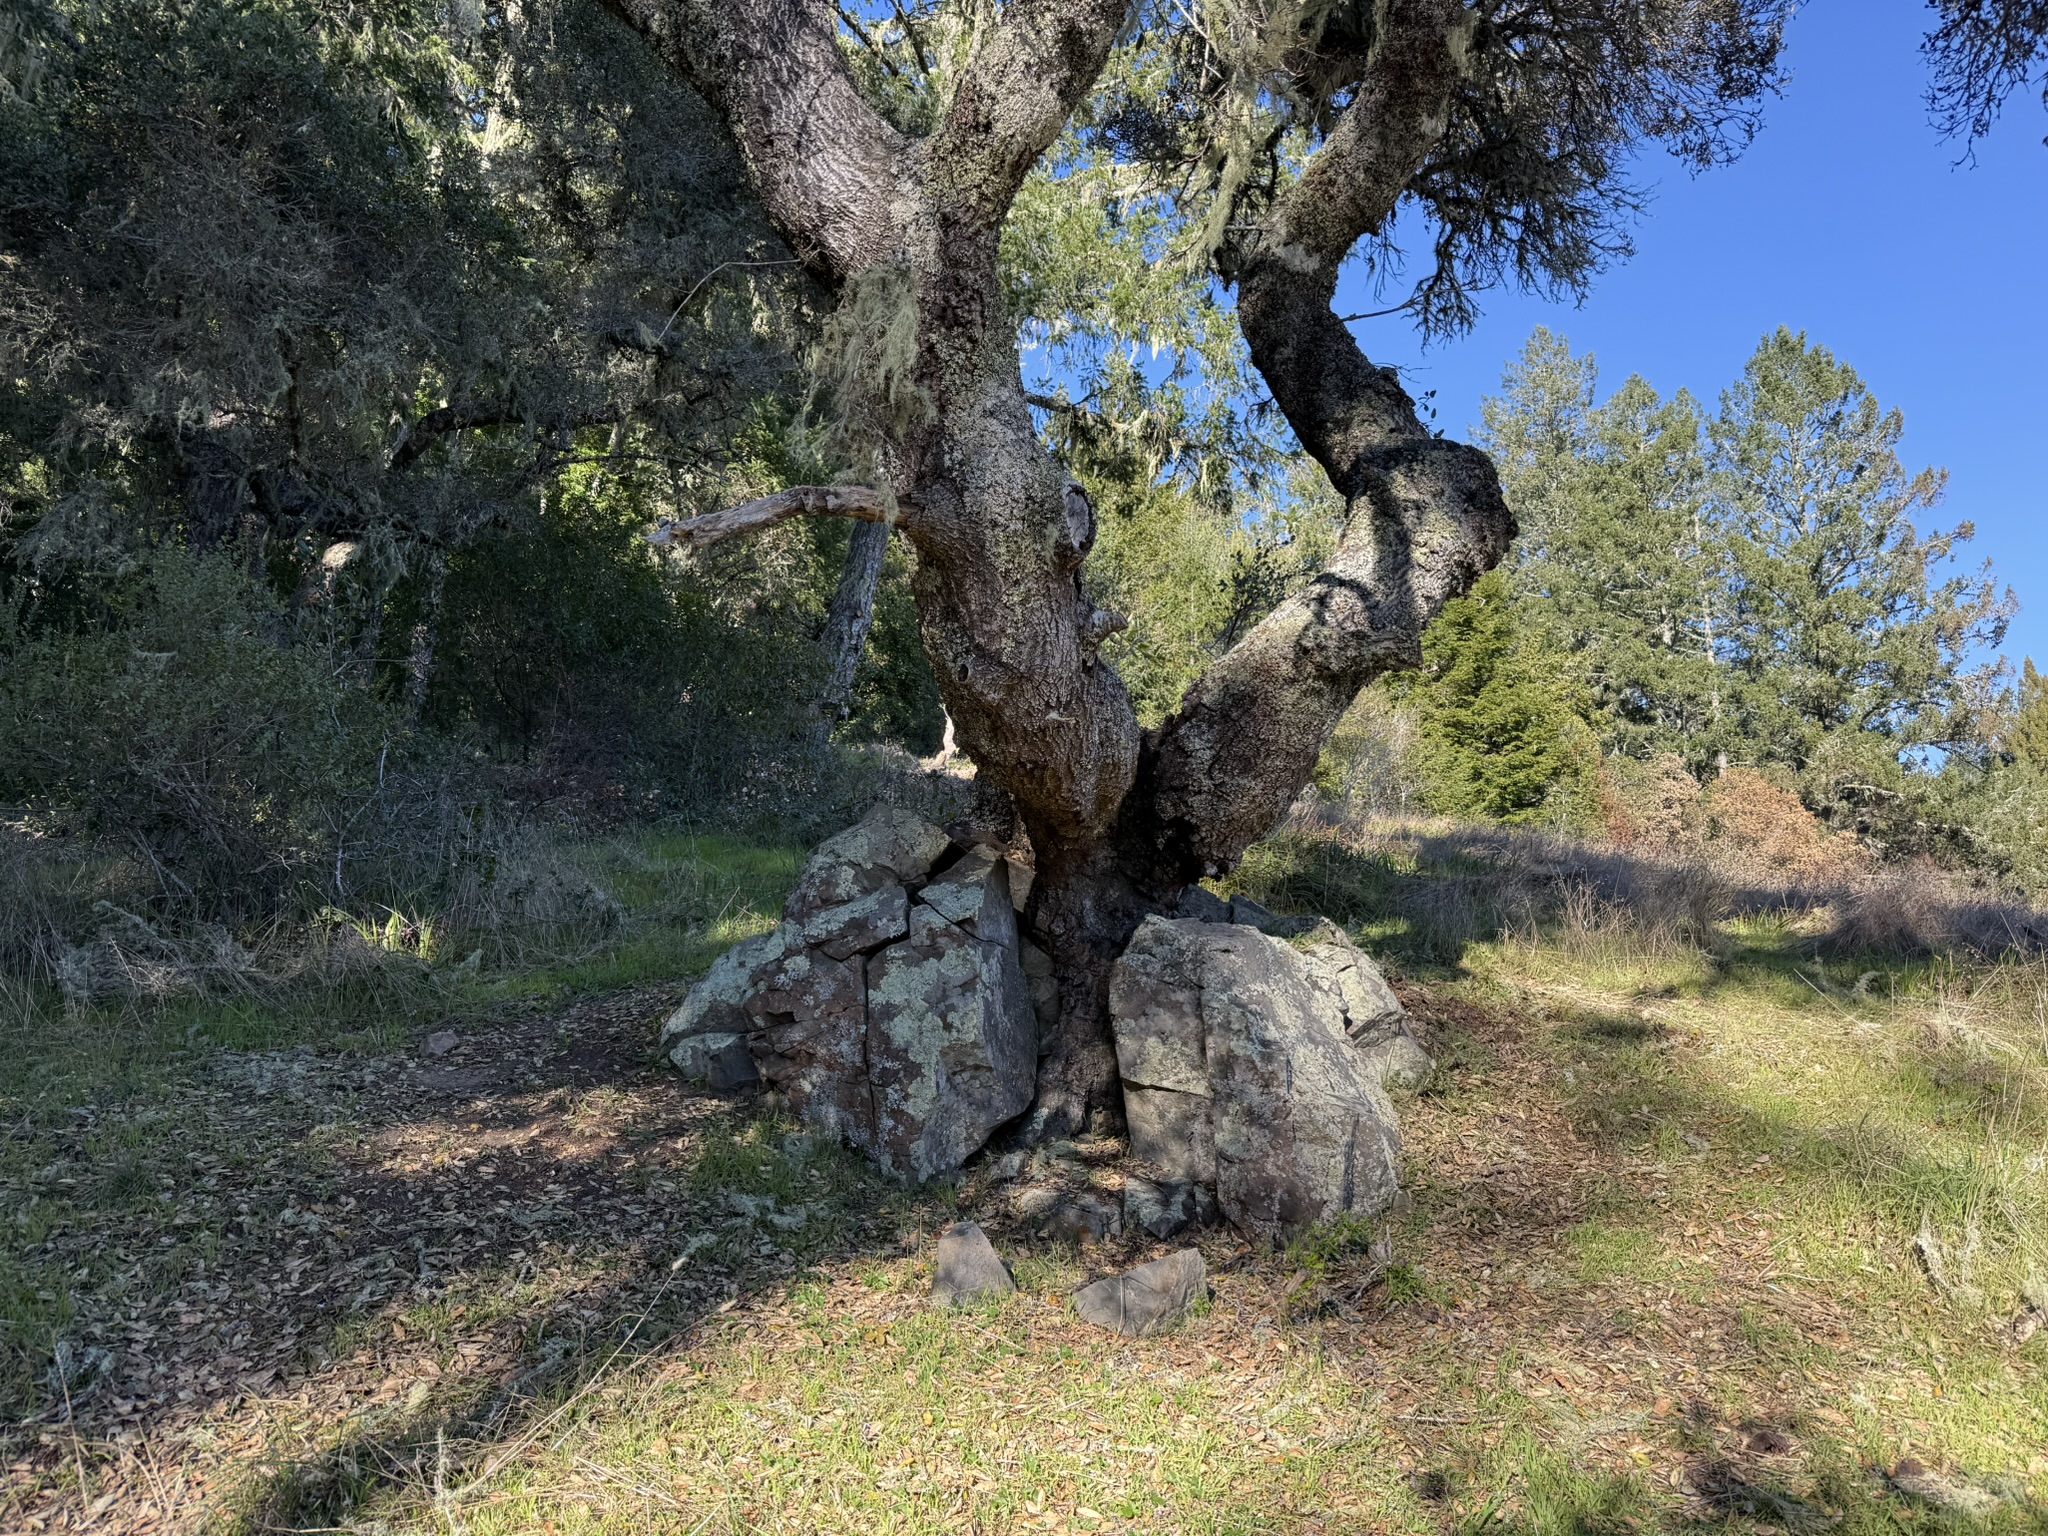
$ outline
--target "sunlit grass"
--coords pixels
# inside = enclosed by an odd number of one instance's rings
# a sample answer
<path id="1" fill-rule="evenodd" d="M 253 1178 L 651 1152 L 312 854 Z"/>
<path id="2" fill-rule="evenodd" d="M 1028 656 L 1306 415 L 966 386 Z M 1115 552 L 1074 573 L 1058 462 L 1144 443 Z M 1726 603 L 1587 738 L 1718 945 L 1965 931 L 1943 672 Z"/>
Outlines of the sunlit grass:
<path id="1" fill-rule="evenodd" d="M 1005 1234 L 1019 1294 L 957 1315 L 927 1308 L 932 1237 L 953 1216 L 1001 1210 L 985 1186 L 904 1191 L 784 1120 L 737 1118 L 695 1148 L 689 1169 L 650 1186 L 716 1213 L 686 1263 L 748 1255 L 765 1268 L 708 1318 L 615 1359 L 608 1344 L 479 1441 L 434 1437 L 465 1402 L 453 1384 L 346 1419 L 287 1416 L 271 1459 L 341 1469 L 295 1504 L 269 1497 L 246 1528 L 749 1536 L 804 1532 L 1527 1532 L 1534 1536 L 2042 1531 L 2048 1520 L 2048 1329 L 2016 1344 L 2003 1331 L 2029 1305 L 2048 1306 L 2048 967 L 1820 952 L 1813 923 L 1734 916 L 1690 935 L 1669 923 L 1647 938 L 1611 907 L 1485 928 L 1469 923 L 1484 871 L 1317 852 L 1307 871 L 1270 846 L 1247 863 L 1246 888 L 1282 908 L 1335 910 L 1388 959 L 1431 1024 L 1440 1073 L 1403 1111 L 1413 1212 L 1318 1232 L 1274 1254 L 1208 1235 L 1214 1301 L 1172 1334 L 1131 1344 L 1080 1325 L 1067 1300 L 1101 1256 Z M 623 914 L 604 932 L 358 978 L 346 994 L 169 1002 L 150 1015 L 47 1012 L 12 1069 L 10 1111 L 39 1126 L 113 1094 L 146 1096 L 208 1052 L 310 1045 L 374 1056 L 405 1048 L 434 1020 L 692 974 L 727 944 L 767 926 L 798 862 L 794 851 L 662 835 L 604 841 L 571 852 Z M 179 1127 L 135 1118 L 88 1137 L 78 1178 L 20 1209 L 0 1262 L 16 1397 L 33 1398 L 49 1341 L 70 1325 L 82 1286 L 35 1267 L 41 1233 L 159 1199 L 158 1155 Z M 463 1329 L 538 1316 L 563 1288 L 600 1279 L 588 1254 L 575 1273 L 479 1273 L 335 1346 L 426 1339 L 454 1371 Z M 1902 1494 L 1881 1475 L 1910 1456 L 1986 1501 L 1967 1516 Z M 602 1128 L 618 1111 L 602 1085 L 565 1100 L 566 1122 Z M 34 1136 L 0 1155 L 22 1174 L 50 1156 Z M 617 1341 L 639 1313 L 591 1319 L 590 1338 Z M 364 1440 L 409 1450 L 377 1465 L 350 1449 Z"/>

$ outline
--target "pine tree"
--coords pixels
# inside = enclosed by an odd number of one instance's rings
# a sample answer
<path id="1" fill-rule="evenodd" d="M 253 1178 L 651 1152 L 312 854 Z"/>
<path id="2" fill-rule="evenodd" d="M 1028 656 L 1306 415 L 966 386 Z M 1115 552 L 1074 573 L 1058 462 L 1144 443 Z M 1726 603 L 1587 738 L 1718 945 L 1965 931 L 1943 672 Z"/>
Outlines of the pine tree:
<path id="1" fill-rule="evenodd" d="M 1784 328 L 1762 342 L 1713 423 L 1712 513 L 1725 534 L 1728 621 L 1716 639 L 1733 678 L 1729 700 L 1753 759 L 1792 767 L 1806 776 L 1809 802 L 1819 807 L 1877 788 L 1895 792 L 1905 762 L 1921 750 L 1962 748 L 1980 739 L 2001 674 L 1972 657 L 1999 644 L 2016 603 L 1996 589 L 1988 568 L 1943 578 L 1943 569 L 1974 533 L 1970 523 L 1923 537 L 1913 515 L 1940 503 L 1944 476 L 1929 469 L 1910 475 L 1898 457 L 1903 417 L 1883 410 L 1853 369 Z"/>
<path id="2" fill-rule="evenodd" d="M 1539 633 L 1518 620 L 1518 603 L 1508 578 L 1496 572 L 1479 582 L 1468 597 L 1451 602 L 1423 639 L 1425 670 L 1397 689 L 1419 712 L 1428 803 L 1439 813 L 1516 823 L 1584 819 L 1598 756 L 1597 744 L 1580 712 L 1581 698 Z"/>
<path id="3" fill-rule="evenodd" d="M 1598 372 L 1592 356 L 1574 357 L 1565 341 L 1540 328 L 1507 373 L 1502 395 L 1486 402 L 1482 440 L 1501 467 L 1506 491 L 1523 529 L 1512 581 L 1529 609 L 1529 623 L 1541 629 L 1586 689 L 1592 718 L 1606 750 L 1641 759 L 1676 750 L 1699 772 L 1727 745 L 1716 642 L 1715 531 L 1706 519 L 1704 429 L 1698 404 L 1683 392 L 1666 403 L 1640 378 L 1631 377 L 1606 403 L 1595 405 Z"/>

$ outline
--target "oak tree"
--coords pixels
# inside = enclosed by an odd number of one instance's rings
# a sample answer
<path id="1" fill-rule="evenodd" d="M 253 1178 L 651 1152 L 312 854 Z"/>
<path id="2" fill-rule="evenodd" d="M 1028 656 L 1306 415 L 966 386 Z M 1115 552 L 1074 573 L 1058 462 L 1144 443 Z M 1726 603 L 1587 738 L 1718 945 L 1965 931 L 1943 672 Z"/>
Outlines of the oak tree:
<path id="1" fill-rule="evenodd" d="M 849 470 L 841 484 L 794 489 L 675 529 L 686 546 L 817 514 L 891 523 L 912 545 L 922 638 L 963 750 L 1015 803 L 1037 858 L 1027 922 L 1061 973 L 1060 1033 L 1041 1069 L 1034 1130 L 1051 1135 L 1121 1113 L 1104 1000 L 1108 967 L 1144 913 L 1171 909 L 1189 883 L 1224 872 L 1286 813 L 1343 711 L 1375 675 L 1416 663 L 1424 626 L 1503 557 L 1515 528 L 1488 457 L 1427 427 L 1396 371 L 1373 364 L 1332 302 L 1344 264 L 1361 258 L 1381 277 L 1397 271 L 1396 226 L 1427 230 L 1427 267 L 1399 307 L 1437 334 L 1469 325 L 1477 292 L 1502 280 L 1568 293 L 1627 250 L 1634 154 L 1653 140 L 1700 167 L 1740 149 L 1773 87 L 1788 0 L 1020 0 L 835 7 L 820 0 L 609 0 L 727 123 L 770 222 L 837 306 L 820 356 Z M 1228 296 L 1257 381 L 1347 509 L 1326 566 L 1243 632 L 1154 729 L 1141 729 L 1124 684 L 1102 650 L 1122 621 L 1092 601 L 1084 567 L 1096 534 L 1093 505 L 1044 445 L 1021 377 L 1015 297 L 1000 260 L 1004 228 L 1027 182 L 1059 196 L 1063 157 L 1086 155 L 1120 166 L 1119 196 L 1165 215 L 1173 235 L 1160 261 L 1183 263 Z"/>

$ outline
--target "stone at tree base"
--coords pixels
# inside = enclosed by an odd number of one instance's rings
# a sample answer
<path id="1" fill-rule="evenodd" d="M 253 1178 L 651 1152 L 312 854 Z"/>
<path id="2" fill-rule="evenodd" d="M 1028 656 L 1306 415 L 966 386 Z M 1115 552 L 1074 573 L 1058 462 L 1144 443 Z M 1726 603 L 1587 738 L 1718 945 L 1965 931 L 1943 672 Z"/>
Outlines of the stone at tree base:
<path id="1" fill-rule="evenodd" d="M 715 1092 L 724 1092 L 759 1081 L 759 1074 L 743 1033 L 713 1032 L 683 1037 L 671 1053 L 671 1059 L 686 1079 L 704 1084 Z"/>
<path id="2" fill-rule="evenodd" d="M 1327 935 L 1303 946 L 1302 952 L 1312 961 L 1311 977 L 1335 998 L 1343 1016 L 1345 1031 L 1387 1087 L 1409 1087 L 1423 1082 L 1435 1066 L 1408 1028 L 1406 1011 L 1374 961 L 1347 938 L 1339 928 L 1325 922 Z"/>
<path id="3" fill-rule="evenodd" d="M 1000 1126 L 1025 1111 L 1034 1089 L 1040 1027 L 1020 959 L 1009 862 L 998 849 L 971 845 L 934 878 L 932 872 L 951 845 L 946 833 L 897 807 L 880 806 L 859 825 L 822 843 L 807 865 L 779 927 L 722 955 L 667 1022 L 662 1037 L 678 1067 L 695 1080 L 731 1087 L 757 1074 L 801 1120 L 859 1147 L 898 1175 L 922 1180 L 953 1171 Z M 746 1062 L 732 1047 L 743 1039 Z"/>
<path id="4" fill-rule="evenodd" d="M 1100 1280 L 1078 1290 L 1073 1297 L 1076 1313 L 1087 1322 L 1132 1337 L 1144 1337 L 1176 1322 L 1206 1295 L 1205 1270 L 1199 1250 L 1184 1249 L 1119 1275 Z"/>
<path id="5" fill-rule="evenodd" d="M 799 923 L 795 942 L 823 951 L 830 959 L 842 960 L 904 936 L 907 930 L 908 896 L 902 886 L 891 885 L 846 903 L 821 909 Z"/>
<path id="6" fill-rule="evenodd" d="M 1191 884 L 1183 889 L 1178 899 L 1175 915 L 1181 918 L 1224 924 L 1231 922 L 1230 903 L 1199 885 Z"/>
<path id="7" fill-rule="evenodd" d="M 1379 1079 L 1382 1066 L 1348 1039 L 1337 980 L 1320 960 L 1253 929 L 1154 917 L 1143 922 L 1111 972 L 1110 1003 L 1134 1154 L 1170 1178 L 1212 1187 L 1221 1212 L 1246 1234 L 1280 1240 L 1341 1214 L 1377 1215 L 1396 1193 L 1399 1144 L 1396 1117 Z"/>
<path id="8" fill-rule="evenodd" d="M 840 962 L 816 950 L 797 950 L 764 969 L 745 1008 L 754 1027 L 747 1042 L 761 1079 L 783 1096 L 790 1111 L 805 1123 L 860 1145 L 873 1136 L 874 1100 L 867 1087 L 864 1052 L 865 1016 L 864 960 L 858 956 Z"/>
<path id="9" fill-rule="evenodd" d="M 1124 1088 L 1127 1128 L 1133 1151 L 1168 1180 L 1214 1187 L 1218 1178 L 1213 1126 L 1213 1100 L 1205 1081 L 1199 1091 L 1181 1091 L 1139 1085 L 1133 1078 L 1125 1077 Z"/>
<path id="10" fill-rule="evenodd" d="M 975 920 L 985 930 L 1006 921 L 1008 942 L 975 937 L 922 903 L 911 910 L 908 937 L 868 961 L 867 1075 L 873 1094 L 874 1130 L 865 1147 L 885 1168 L 918 1180 L 957 1168 L 986 1142 L 991 1132 L 1026 1111 L 1035 1088 L 1037 1027 L 1016 955 L 1013 915 L 1006 899 L 975 908 Z"/>
<path id="11" fill-rule="evenodd" d="M 959 1306 L 993 1296 L 1009 1294 L 1015 1291 L 1014 1280 L 978 1224 L 968 1221 L 955 1224 L 939 1239 L 931 1297 L 935 1304 Z"/>
<path id="12" fill-rule="evenodd" d="M 1014 943 L 1016 913 L 1009 901 L 1006 865 L 1000 855 L 984 847 L 975 847 L 921 888 L 915 900 L 975 937 L 1002 943 L 1006 937 Z"/>
<path id="13" fill-rule="evenodd" d="M 792 941 L 793 930 L 784 924 L 771 931 L 733 946 L 715 960 L 703 978 L 693 985 L 685 999 L 664 1024 L 660 1038 L 663 1045 L 698 1034 L 717 1032 L 745 1032 L 754 1026 L 744 1007 L 760 975 L 782 958 Z"/>
<path id="14" fill-rule="evenodd" d="M 1134 1177 L 1126 1179 L 1124 1193 L 1124 1222 L 1127 1227 L 1137 1227 L 1160 1239 L 1172 1237 L 1192 1225 L 1212 1224 L 1217 1214 L 1214 1199 L 1203 1185 L 1187 1182 L 1160 1182 Z"/>
<path id="15" fill-rule="evenodd" d="M 914 814 L 890 804 L 877 805 L 861 822 L 817 845 L 785 905 L 785 917 L 800 921 L 825 908 L 843 904 L 893 885 L 911 885 L 923 880 L 951 844 L 947 833 Z"/>

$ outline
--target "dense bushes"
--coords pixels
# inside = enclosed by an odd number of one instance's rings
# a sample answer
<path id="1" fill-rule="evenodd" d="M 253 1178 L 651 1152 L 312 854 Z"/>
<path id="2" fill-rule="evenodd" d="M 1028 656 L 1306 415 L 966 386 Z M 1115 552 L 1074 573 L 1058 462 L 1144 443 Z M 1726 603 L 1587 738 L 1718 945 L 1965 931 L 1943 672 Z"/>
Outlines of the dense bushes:
<path id="1" fill-rule="evenodd" d="M 243 918 L 272 910 L 299 886 L 333 887 L 336 862 L 379 784 L 406 766 L 410 745 L 398 710 L 346 676 L 320 644 L 291 644 L 285 606 L 223 558 L 172 551 L 159 552 L 103 591 L 104 609 L 93 621 L 25 633 L 18 604 L 0 632 L 0 799 L 47 807 L 74 821 L 77 832 L 110 838 L 140 862 L 161 900 L 212 916 Z"/>

